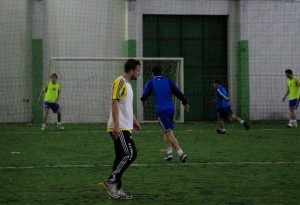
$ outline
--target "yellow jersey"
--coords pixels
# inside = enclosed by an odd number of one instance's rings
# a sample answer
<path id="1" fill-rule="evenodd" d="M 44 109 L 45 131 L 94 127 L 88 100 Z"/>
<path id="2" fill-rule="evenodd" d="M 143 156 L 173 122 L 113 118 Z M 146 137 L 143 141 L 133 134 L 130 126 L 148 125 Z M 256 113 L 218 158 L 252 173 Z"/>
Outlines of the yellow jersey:
<path id="1" fill-rule="evenodd" d="M 44 92 L 46 92 L 45 97 L 45 102 L 54 103 L 56 102 L 59 94 L 60 89 L 60 85 L 58 83 L 54 84 L 51 81 L 47 83 L 43 89 Z"/>
<path id="2" fill-rule="evenodd" d="M 298 78 L 297 77 L 293 77 L 293 78 L 288 80 L 288 86 L 289 94 L 289 98 L 290 100 L 299 99 L 300 97 L 300 82 Z"/>

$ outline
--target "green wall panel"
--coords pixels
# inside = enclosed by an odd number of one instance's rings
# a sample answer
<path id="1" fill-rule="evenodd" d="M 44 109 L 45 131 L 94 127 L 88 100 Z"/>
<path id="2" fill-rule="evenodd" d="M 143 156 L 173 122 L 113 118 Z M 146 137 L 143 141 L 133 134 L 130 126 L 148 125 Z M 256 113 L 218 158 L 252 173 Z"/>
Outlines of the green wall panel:
<path id="1" fill-rule="evenodd" d="M 212 83 L 214 79 L 221 79 L 227 86 L 227 16 L 211 16 L 167 15 L 143 15 L 143 51 L 144 57 L 184 57 L 184 78 L 185 88 L 184 92 L 191 106 L 191 111 L 185 114 L 186 121 L 216 120 L 215 110 L 212 101 L 214 97 L 214 91 L 212 87 Z"/>
<path id="2" fill-rule="evenodd" d="M 43 108 L 42 104 L 37 103 L 37 100 L 39 96 L 41 90 L 43 86 L 43 43 L 42 39 L 33 39 L 32 42 L 32 90 L 33 94 L 32 107 L 32 122 L 35 123 L 40 123 L 42 122 L 43 112 Z"/>

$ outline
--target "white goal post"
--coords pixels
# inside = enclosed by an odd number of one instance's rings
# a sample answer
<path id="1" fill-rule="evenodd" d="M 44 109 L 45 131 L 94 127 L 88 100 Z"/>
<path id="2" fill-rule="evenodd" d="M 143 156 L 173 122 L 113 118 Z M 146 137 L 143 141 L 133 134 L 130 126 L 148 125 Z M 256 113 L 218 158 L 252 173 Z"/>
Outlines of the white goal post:
<path id="1" fill-rule="evenodd" d="M 49 68 L 46 74 L 47 82 L 51 73 L 58 73 L 58 82 L 62 88 L 61 96 L 59 102 L 62 109 L 63 122 L 72 123 L 90 123 L 107 122 L 111 104 L 111 87 L 114 79 L 124 72 L 124 63 L 131 57 L 51 57 L 49 64 Z M 132 80 L 132 83 L 135 95 L 134 100 L 134 109 L 137 119 L 142 122 L 152 122 L 156 121 L 153 103 L 153 99 L 150 97 L 145 107 L 143 107 L 140 99 L 145 83 L 152 78 L 151 73 L 152 67 L 157 65 L 162 67 L 162 75 L 173 80 L 183 93 L 184 91 L 184 58 L 162 57 L 132 57 L 141 62 L 142 69 L 142 73 L 136 82 Z M 175 121 L 180 122 L 184 122 L 184 109 L 180 102 L 174 96 L 174 103 L 176 111 Z M 54 118 L 49 121 L 55 121 Z"/>

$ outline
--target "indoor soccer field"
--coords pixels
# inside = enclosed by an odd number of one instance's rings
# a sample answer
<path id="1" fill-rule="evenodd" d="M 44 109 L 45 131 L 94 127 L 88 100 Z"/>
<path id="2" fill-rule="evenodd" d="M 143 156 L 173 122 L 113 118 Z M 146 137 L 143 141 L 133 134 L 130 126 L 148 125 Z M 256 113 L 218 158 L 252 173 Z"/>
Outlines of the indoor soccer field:
<path id="1" fill-rule="evenodd" d="M 127 204 L 299 204 L 300 198 L 300 158 L 300 148 L 299 128 L 289 129 L 285 127 L 285 122 L 250 122 L 251 129 L 247 131 L 238 123 L 227 122 L 227 134 L 219 135 L 214 131 L 217 127 L 217 122 L 183 123 L 176 123 L 175 135 L 188 157 L 186 164 L 179 164 L 175 155 L 173 161 L 167 162 L 163 160 L 165 147 L 158 124 L 142 124 L 142 133 L 133 135 L 138 149 L 138 157 L 125 173 L 123 177 L 123 189 L 133 196 L 133 200 L 123 201 L 109 199 L 105 190 L 99 183 L 104 181 L 111 172 L 114 154 L 112 141 L 106 131 L 106 124 L 65 124 L 65 130 L 57 130 L 55 125 L 49 125 L 46 131 L 40 131 L 40 125 L 22 124 L 0 124 L 0 204 Z"/>

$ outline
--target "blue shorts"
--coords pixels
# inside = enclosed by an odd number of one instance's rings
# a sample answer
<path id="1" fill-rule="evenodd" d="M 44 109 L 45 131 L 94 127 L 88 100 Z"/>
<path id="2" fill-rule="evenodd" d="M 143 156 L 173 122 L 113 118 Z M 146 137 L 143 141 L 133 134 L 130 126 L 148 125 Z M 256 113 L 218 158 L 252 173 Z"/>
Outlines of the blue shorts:
<path id="1" fill-rule="evenodd" d="M 297 109 L 299 104 L 300 99 L 293 99 L 295 100 L 290 100 L 289 103 L 289 108 L 292 109 Z"/>
<path id="2" fill-rule="evenodd" d="M 54 113 L 58 112 L 56 111 L 60 109 L 59 104 L 56 103 L 44 102 L 44 108 L 45 110 L 49 110 L 51 108 L 53 112 Z"/>
<path id="3" fill-rule="evenodd" d="M 226 108 L 217 108 L 217 114 L 220 119 L 223 119 L 228 117 L 232 115 L 233 113 L 232 109 L 230 108 L 232 107 L 228 107 Z"/>
<path id="4" fill-rule="evenodd" d="M 170 111 L 166 111 L 168 112 L 158 112 L 157 115 L 158 120 L 161 127 L 164 133 L 165 132 L 166 132 L 174 129 L 174 125 L 173 121 L 174 117 L 174 112 Z"/>

